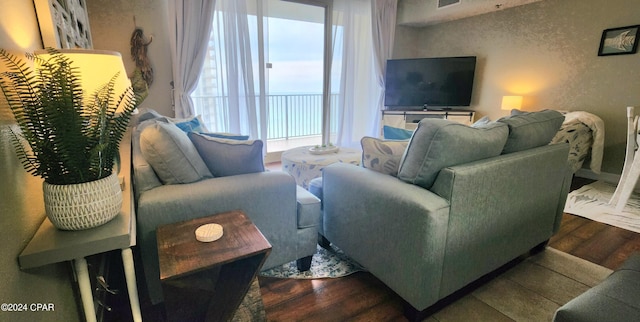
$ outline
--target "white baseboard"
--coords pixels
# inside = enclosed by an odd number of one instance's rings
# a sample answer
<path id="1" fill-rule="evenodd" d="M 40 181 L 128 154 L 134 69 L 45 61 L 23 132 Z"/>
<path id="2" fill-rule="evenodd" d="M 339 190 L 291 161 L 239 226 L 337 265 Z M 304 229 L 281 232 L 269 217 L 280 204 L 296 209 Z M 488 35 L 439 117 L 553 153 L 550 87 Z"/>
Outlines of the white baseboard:
<path id="1" fill-rule="evenodd" d="M 575 174 L 574 176 L 588 179 L 604 181 L 609 183 L 618 184 L 621 175 L 617 174 L 602 172 L 599 175 L 590 170 L 585 168 L 580 168 Z M 640 180 L 637 181 L 635 186 L 634 191 L 640 193 Z"/>
<path id="2" fill-rule="evenodd" d="M 598 174 L 589 169 L 585 168 L 580 168 L 575 174 L 576 177 L 578 177 L 595 180 L 599 180 L 608 182 L 615 183 L 619 182 L 620 176 L 620 174 L 616 174 L 604 172 L 602 172 Z"/>
<path id="3" fill-rule="evenodd" d="M 575 174 L 575 176 L 588 179 L 605 181 L 606 182 L 615 183 L 619 182 L 620 178 L 620 174 L 616 174 L 604 172 L 602 172 L 598 174 L 594 172 L 591 170 L 584 168 L 580 168 Z"/>

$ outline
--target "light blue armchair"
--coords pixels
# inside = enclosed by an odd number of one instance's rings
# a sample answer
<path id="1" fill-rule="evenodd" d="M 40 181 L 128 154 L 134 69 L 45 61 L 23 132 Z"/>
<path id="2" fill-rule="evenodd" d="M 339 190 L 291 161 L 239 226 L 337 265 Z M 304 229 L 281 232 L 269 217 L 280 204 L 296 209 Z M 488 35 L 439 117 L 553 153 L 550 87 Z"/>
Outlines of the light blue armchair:
<path id="1" fill-rule="evenodd" d="M 132 150 L 137 226 L 137 240 L 141 255 L 147 289 L 152 303 L 156 304 L 163 299 L 159 276 L 156 237 L 156 228 L 161 225 L 182 221 L 237 209 L 242 210 L 260 230 L 272 246 L 272 250 L 262 268 L 265 269 L 297 260 L 299 269 L 308 271 L 317 243 L 317 229 L 320 219 L 320 201 L 314 196 L 298 186 L 290 175 L 282 172 L 258 172 L 215 177 L 203 168 L 198 156 L 188 153 L 195 151 L 187 135 L 162 119 L 142 122 L 134 131 L 132 137 Z M 183 146 L 179 147 L 182 151 L 159 151 L 168 148 L 156 145 L 154 158 L 166 161 L 177 162 L 179 166 L 166 165 L 169 169 L 159 170 L 159 165 L 155 169 L 141 150 L 150 148 L 141 145 L 141 135 L 148 140 L 161 140 L 160 145 L 170 141 Z M 146 137 L 142 131 L 149 126 L 156 126 L 155 138 Z M 182 160 L 173 159 L 176 154 L 186 154 Z M 199 179 L 184 183 L 168 180 L 191 181 L 194 174 Z M 168 170 L 178 179 L 166 178 Z M 262 167 L 261 163 L 252 167 Z M 185 175 L 185 171 L 195 169 Z"/>
<path id="2" fill-rule="evenodd" d="M 406 300 L 409 315 L 414 318 L 431 305 L 533 248 L 543 249 L 546 242 L 558 229 L 571 178 L 567 164 L 568 144 L 547 145 L 563 121 L 560 113 L 552 111 L 519 116 L 480 128 L 473 128 L 443 120 L 423 119 L 404 152 L 396 176 L 369 168 L 343 164 L 334 164 L 324 169 L 322 182 L 324 243 L 332 242 Z M 365 147 L 365 159 L 371 156 Z M 378 158 L 374 164 L 383 165 Z"/>

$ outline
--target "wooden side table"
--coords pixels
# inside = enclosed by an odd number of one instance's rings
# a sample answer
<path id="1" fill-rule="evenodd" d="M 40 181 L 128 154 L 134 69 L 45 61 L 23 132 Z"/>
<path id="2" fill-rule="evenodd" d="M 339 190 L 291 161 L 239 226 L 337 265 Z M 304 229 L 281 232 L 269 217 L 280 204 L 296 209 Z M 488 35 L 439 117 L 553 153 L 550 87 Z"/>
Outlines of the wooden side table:
<path id="1" fill-rule="evenodd" d="M 255 225 L 240 211 L 233 211 L 157 227 L 157 237 L 160 277 L 163 288 L 167 318 L 171 321 L 225 321 L 230 319 L 242 301 L 258 271 L 259 271 L 271 250 L 271 246 Z M 216 241 L 207 243 L 196 241 L 195 230 L 200 226 L 209 223 L 217 223 L 223 226 L 223 237 Z"/>

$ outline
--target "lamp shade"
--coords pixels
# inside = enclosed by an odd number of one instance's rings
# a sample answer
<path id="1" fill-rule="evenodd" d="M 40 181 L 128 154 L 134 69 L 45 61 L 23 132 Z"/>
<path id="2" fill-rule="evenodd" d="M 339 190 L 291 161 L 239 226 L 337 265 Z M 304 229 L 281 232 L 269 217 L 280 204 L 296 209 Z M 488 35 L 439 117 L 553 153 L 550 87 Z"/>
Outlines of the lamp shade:
<path id="1" fill-rule="evenodd" d="M 68 58 L 71 62 L 71 66 L 77 69 L 81 84 L 85 101 L 99 89 L 106 84 L 119 72 L 114 85 L 114 97 L 118 98 L 132 85 L 127 75 L 120 53 L 113 51 L 78 49 L 57 49 L 56 52 Z M 46 51 L 37 51 L 34 53 L 45 61 L 49 60 L 53 55 Z M 36 59 L 36 68 L 38 68 L 38 62 Z M 117 112 L 119 112 L 122 107 L 119 107 Z"/>
<path id="2" fill-rule="evenodd" d="M 523 96 L 503 96 L 502 100 L 501 109 L 504 110 L 520 109 L 522 105 Z"/>

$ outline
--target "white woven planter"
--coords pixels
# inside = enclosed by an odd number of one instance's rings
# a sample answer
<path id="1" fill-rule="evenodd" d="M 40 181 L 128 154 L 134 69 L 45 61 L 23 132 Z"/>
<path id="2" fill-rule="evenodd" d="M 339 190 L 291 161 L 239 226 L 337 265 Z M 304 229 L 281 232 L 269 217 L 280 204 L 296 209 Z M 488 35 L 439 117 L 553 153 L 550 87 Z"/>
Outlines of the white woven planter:
<path id="1" fill-rule="evenodd" d="M 114 172 L 111 176 L 91 182 L 77 184 L 63 185 L 55 185 L 44 182 L 43 185 L 45 209 L 48 217 L 54 226 L 62 230 L 81 230 L 90 228 L 105 224 L 119 214 L 122 204 L 122 194 L 117 176 Z"/>

